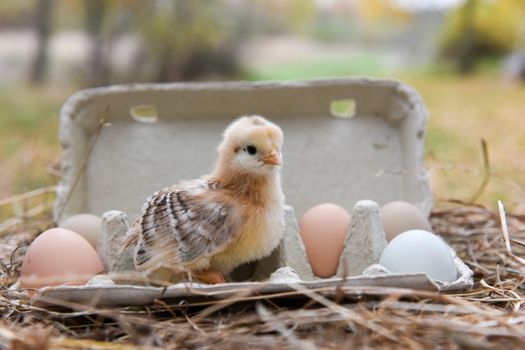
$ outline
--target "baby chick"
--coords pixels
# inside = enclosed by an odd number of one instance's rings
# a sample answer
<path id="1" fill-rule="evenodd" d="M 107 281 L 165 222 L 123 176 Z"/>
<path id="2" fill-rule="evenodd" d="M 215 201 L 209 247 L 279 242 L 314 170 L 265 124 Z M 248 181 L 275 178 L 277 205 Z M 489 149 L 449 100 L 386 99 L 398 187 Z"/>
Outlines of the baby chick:
<path id="1" fill-rule="evenodd" d="M 283 136 L 281 129 L 275 124 L 259 116 L 245 116 L 237 119 L 224 130 L 223 139 L 218 148 L 219 156 L 214 170 L 210 175 L 191 181 L 185 181 L 159 191 L 148 198 L 133 228 L 137 242 L 134 255 L 134 264 L 138 271 L 153 271 L 160 268 L 168 268 L 177 273 L 189 272 L 194 277 L 206 283 L 223 283 L 225 275 L 241 264 L 268 256 L 277 246 L 282 238 L 284 227 L 284 197 L 281 189 L 280 170 L 282 163 L 281 151 Z"/>

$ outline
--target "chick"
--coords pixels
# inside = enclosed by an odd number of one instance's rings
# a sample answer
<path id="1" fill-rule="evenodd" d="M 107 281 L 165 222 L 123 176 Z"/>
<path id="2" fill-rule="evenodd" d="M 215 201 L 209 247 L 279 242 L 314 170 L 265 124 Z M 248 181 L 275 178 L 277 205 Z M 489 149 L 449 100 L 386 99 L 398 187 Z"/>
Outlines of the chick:
<path id="1" fill-rule="evenodd" d="M 223 139 L 218 148 L 218 158 L 215 168 L 211 174 L 195 180 L 185 181 L 159 191 L 148 198 L 133 228 L 137 243 L 134 255 L 134 267 L 140 271 L 153 271 L 160 268 L 168 268 L 177 273 L 189 272 L 196 279 L 209 283 L 223 283 L 225 275 L 241 264 L 268 256 L 279 245 L 284 229 L 284 198 L 281 187 L 280 170 L 282 163 L 281 149 L 283 141 L 282 131 L 277 125 L 259 116 L 243 116 L 232 122 L 224 131 Z"/>

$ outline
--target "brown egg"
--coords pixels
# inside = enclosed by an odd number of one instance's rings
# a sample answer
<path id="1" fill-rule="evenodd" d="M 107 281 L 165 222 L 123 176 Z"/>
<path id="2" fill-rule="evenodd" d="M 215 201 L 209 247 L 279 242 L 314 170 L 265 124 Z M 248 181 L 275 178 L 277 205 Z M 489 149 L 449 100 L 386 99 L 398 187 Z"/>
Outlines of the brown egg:
<path id="1" fill-rule="evenodd" d="M 97 244 L 101 229 L 102 219 L 98 216 L 90 214 L 78 214 L 70 217 L 63 221 L 59 226 L 59 227 L 67 229 L 73 231 L 77 233 L 83 237 L 96 249 Z"/>
<path id="2" fill-rule="evenodd" d="M 316 276 L 325 278 L 330 277 L 336 274 L 341 254 L 343 250 L 350 220 L 350 216 L 346 210 L 340 206 L 330 203 L 323 203 L 312 208 L 305 212 L 299 221 L 300 233 L 313 271 Z"/>
<path id="3" fill-rule="evenodd" d="M 401 201 L 394 201 L 383 206 L 380 211 L 382 218 L 383 225 L 387 241 L 390 241 L 400 233 L 411 230 L 422 230 L 432 232 L 432 229 L 430 223 L 423 213 L 415 206 L 407 202 Z"/>
<path id="4" fill-rule="evenodd" d="M 64 284 L 83 284 L 88 281 L 91 277 L 103 272 L 104 268 L 98 254 L 88 241 L 78 234 L 72 231 L 61 228 L 54 228 L 43 232 L 30 245 L 23 260 L 21 268 L 20 286 L 26 288 L 40 288 L 46 286 L 52 286 Z"/>

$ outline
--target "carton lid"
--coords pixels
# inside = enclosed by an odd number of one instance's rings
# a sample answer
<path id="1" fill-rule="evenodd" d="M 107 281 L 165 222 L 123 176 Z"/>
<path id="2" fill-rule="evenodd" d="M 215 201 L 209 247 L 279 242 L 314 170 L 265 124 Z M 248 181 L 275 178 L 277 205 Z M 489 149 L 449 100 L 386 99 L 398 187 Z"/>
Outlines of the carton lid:
<path id="1" fill-rule="evenodd" d="M 126 212 L 131 219 L 138 214 L 146 198 L 155 191 L 184 179 L 196 178 L 206 174 L 212 169 L 216 158 L 216 150 L 223 130 L 236 116 L 259 113 L 280 125 L 284 133 L 284 161 L 282 181 L 287 203 L 294 207 L 298 216 L 310 207 L 323 202 L 335 202 L 349 209 L 360 199 L 370 199 L 382 204 L 395 200 L 404 200 L 413 203 L 428 214 L 432 206 L 432 198 L 423 162 L 425 129 L 427 114 L 419 95 L 411 88 L 398 81 L 358 79 L 330 79 L 309 81 L 250 83 L 246 82 L 218 83 L 145 84 L 113 86 L 80 91 L 69 99 L 62 109 L 60 119 L 60 138 L 64 148 L 63 177 L 58 187 L 54 215 L 59 222 L 71 215 L 86 212 L 99 215 L 114 209 Z M 98 129 L 99 122 L 102 118 L 108 126 Z"/>

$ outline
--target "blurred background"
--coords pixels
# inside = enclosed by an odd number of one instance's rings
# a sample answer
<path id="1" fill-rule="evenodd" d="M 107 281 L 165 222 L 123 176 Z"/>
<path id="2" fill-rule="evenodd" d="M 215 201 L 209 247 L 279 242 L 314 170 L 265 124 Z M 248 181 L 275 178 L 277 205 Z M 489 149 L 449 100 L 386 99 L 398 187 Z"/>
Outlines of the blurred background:
<path id="1" fill-rule="evenodd" d="M 525 0 L 251 0 L 150 0 L 19 0 L 0 2 L 0 205 L 11 202 L 13 196 L 56 184 L 60 175 L 61 149 L 58 140 L 58 116 L 61 106 L 69 96 L 79 89 L 118 83 L 223 80 L 270 80 L 333 77 L 368 77 L 400 79 L 416 88 L 422 96 L 430 112 L 426 156 L 437 206 L 442 206 L 454 201 L 479 203 L 493 208 L 499 198 L 516 213 L 525 213 Z"/>

